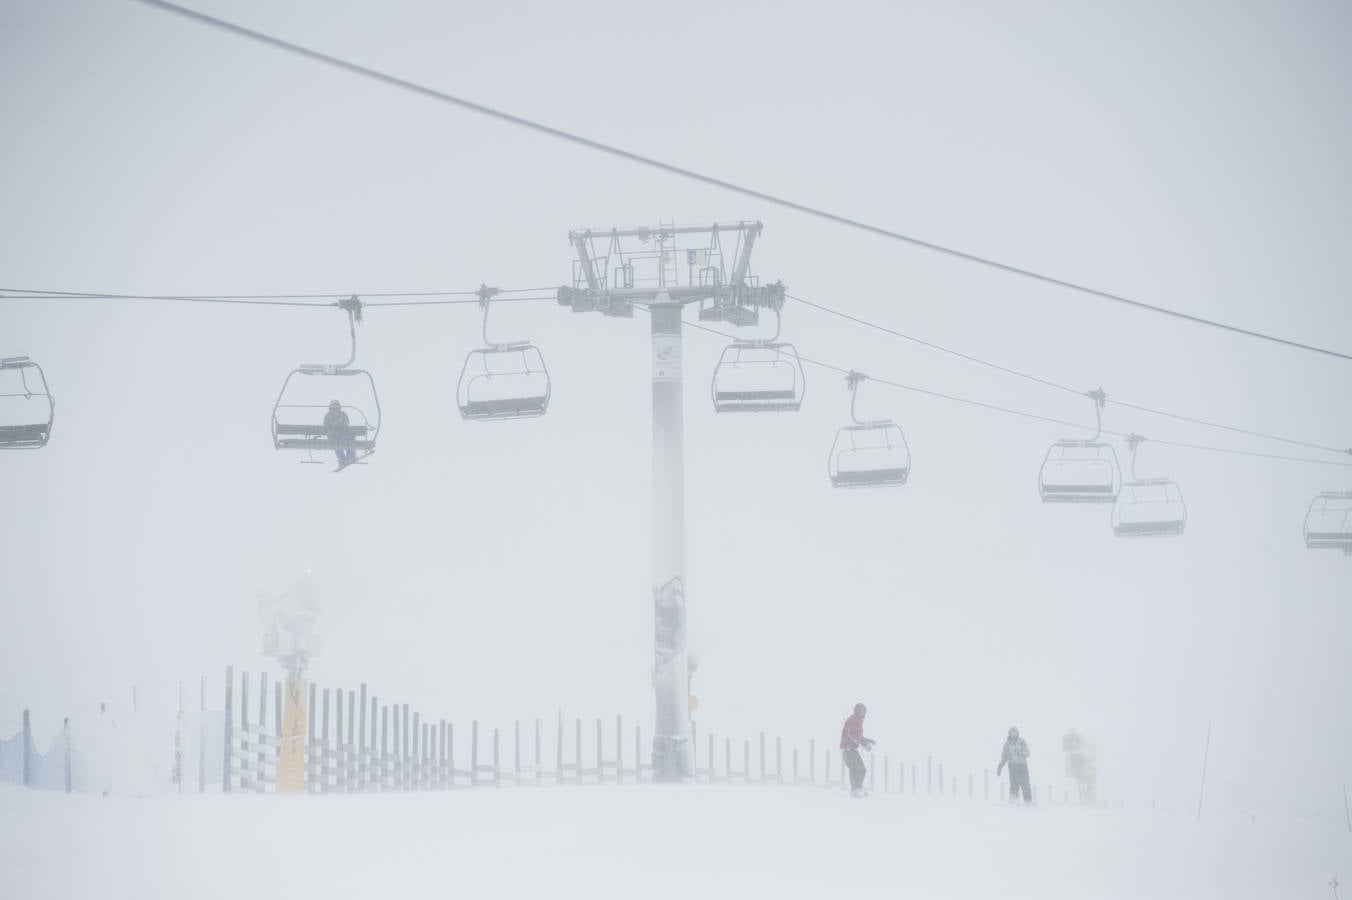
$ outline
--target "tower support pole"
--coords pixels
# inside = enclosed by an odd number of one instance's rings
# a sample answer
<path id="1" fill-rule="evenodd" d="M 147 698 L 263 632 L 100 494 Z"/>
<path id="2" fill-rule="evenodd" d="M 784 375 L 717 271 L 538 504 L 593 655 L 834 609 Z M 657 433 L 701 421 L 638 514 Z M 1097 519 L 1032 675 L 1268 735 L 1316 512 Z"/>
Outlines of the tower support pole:
<path id="1" fill-rule="evenodd" d="M 682 366 L 682 305 L 661 294 L 651 306 L 653 438 L 652 447 L 653 528 L 652 576 L 655 631 L 655 658 L 654 679 L 656 710 L 653 763 L 655 781 L 678 782 L 690 777 L 689 750 L 690 729 L 685 562 L 683 389 Z"/>

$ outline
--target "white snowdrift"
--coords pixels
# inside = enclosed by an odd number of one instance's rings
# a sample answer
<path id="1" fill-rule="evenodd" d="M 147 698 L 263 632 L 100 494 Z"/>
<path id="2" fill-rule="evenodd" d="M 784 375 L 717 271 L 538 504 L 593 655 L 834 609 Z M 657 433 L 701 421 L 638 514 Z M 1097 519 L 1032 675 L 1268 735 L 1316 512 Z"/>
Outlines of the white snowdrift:
<path id="1" fill-rule="evenodd" d="M 1335 873 L 1352 880 L 1352 835 L 1331 821 L 1216 819 L 1197 823 L 1185 816 L 1056 807 L 1028 810 L 954 801 L 919 801 L 893 795 L 854 800 L 835 790 L 737 787 L 582 787 L 329 797 L 177 796 L 136 799 L 65 795 L 0 786 L 0 895 L 15 900 L 38 898 L 253 898 L 421 896 L 643 898 L 1025 898 L 1270 898 L 1326 900 Z"/>

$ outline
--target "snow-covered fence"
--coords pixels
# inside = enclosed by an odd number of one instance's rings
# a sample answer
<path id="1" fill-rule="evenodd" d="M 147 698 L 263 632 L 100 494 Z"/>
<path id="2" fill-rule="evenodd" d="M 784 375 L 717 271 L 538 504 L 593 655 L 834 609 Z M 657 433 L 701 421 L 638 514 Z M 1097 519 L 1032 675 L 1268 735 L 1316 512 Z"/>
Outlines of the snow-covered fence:
<path id="1" fill-rule="evenodd" d="M 477 720 L 460 727 L 444 719 L 433 720 L 405 704 L 384 703 L 363 684 L 356 690 L 332 689 L 306 684 L 306 736 L 303 749 L 304 791 L 315 794 L 396 791 L 443 791 L 467 788 L 597 784 L 637 784 L 653 780 L 642 726 L 627 726 L 623 717 L 569 720 L 559 711 L 549 736 L 543 719 L 513 722 L 509 729 L 483 728 Z M 692 724 L 692 765 L 695 782 L 714 784 L 808 786 L 845 789 L 849 778 L 839 751 L 810 740 L 803 746 L 790 746 L 780 737 L 760 732 L 754 741 L 709 733 Z M 225 743 L 228 749 L 226 790 L 265 792 L 276 790 L 283 731 L 283 686 L 262 676 L 252 686 L 248 673 L 236 677 L 227 669 Z M 868 790 L 922 797 L 961 798 L 983 802 L 1004 801 L 1005 785 L 988 770 L 966 772 L 964 792 L 961 777 L 928 756 L 921 762 L 893 761 L 890 756 L 867 753 Z M 1039 800 L 1050 804 L 1055 798 L 1049 784 L 1034 787 Z"/>

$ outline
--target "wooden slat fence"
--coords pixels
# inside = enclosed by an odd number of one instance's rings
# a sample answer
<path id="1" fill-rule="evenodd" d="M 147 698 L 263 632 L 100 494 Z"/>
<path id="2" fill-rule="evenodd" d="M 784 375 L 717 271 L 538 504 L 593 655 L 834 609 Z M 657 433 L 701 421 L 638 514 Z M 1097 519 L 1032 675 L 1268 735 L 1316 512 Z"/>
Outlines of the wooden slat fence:
<path id="1" fill-rule="evenodd" d="M 477 719 L 460 731 L 469 746 L 457 757 L 457 727 L 443 718 L 433 722 L 405 704 L 385 704 L 364 685 L 353 691 L 308 685 L 308 735 L 305 745 L 305 791 L 316 794 L 454 790 L 466 788 L 647 783 L 653 774 L 641 725 L 629 728 L 618 714 L 607 729 L 607 720 L 566 719 L 560 710 L 554 724 L 551 760 L 546 757 L 548 738 L 541 719 L 513 723 L 509 731 L 481 729 Z M 813 786 L 841 790 L 848 788 L 848 776 L 838 749 L 818 747 L 816 739 L 794 747 L 761 731 L 754 740 L 704 733 L 692 722 L 691 763 L 695 782 L 712 784 Z M 239 675 L 237 705 L 233 669 L 227 669 L 225 695 L 226 791 L 274 792 L 282 728 L 282 685 L 261 675 L 254 690 L 247 672 Z M 910 763 L 868 753 L 867 789 L 885 793 L 1006 803 L 1005 781 L 982 770 L 979 792 L 976 772 L 967 772 L 963 792 L 959 777 L 931 758 Z M 1056 793 L 1049 785 L 1034 786 L 1035 801 L 1053 803 Z M 1070 792 L 1063 786 L 1060 802 L 1070 802 Z"/>

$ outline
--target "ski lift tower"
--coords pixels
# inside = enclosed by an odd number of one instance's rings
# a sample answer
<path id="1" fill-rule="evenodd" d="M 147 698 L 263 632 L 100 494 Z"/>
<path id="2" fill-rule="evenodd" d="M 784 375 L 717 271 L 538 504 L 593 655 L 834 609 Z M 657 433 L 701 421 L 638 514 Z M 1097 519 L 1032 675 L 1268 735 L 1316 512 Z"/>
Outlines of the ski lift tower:
<path id="1" fill-rule="evenodd" d="M 652 444 L 653 476 L 652 519 L 652 589 L 655 617 L 655 669 L 656 716 L 652 761 L 655 781 L 676 782 L 690 777 L 690 724 L 685 575 L 682 319 L 685 306 L 697 305 L 699 320 L 727 322 L 739 327 L 757 324 L 762 306 L 778 311 L 784 300 L 783 284 L 761 285 L 750 272 L 750 256 L 763 228 L 762 222 L 743 222 L 684 227 L 669 226 L 571 231 L 568 238 L 575 251 L 572 285 L 559 288 L 558 303 L 577 312 L 598 312 L 611 317 L 632 317 L 635 306 L 646 308 L 651 318 Z"/>

